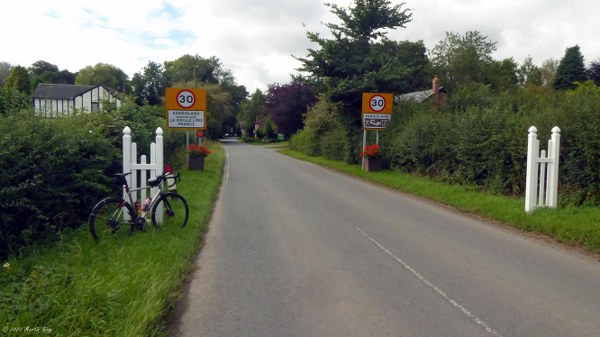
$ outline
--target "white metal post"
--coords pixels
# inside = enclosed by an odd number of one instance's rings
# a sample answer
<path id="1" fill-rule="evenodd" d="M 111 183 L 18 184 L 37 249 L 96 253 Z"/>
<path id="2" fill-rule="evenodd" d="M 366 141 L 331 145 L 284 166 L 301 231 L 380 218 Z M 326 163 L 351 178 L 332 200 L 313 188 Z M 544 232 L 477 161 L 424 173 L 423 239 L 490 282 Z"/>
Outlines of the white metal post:
<path id="1" fill-rule="evenodd" d="M 559 169 L 560 137 L 561 129 L 556 125 L 552 130 L 552 134 L 551 138 L 549 142 L 548 157 L 553 159 L 549 165 L 548 174 L 548 184 L 547 191 L 548 189 L 547 204 L 548 207 L 557 208 L 558 181 Z"/>
<path id="2" fill-rule="evenodd" d="M 537 130 L 535 126 L 531 126 L 528 131 L 529 132 L 528 139 L 527 161 L 526 170 L 526 178 L 525 201 L 525 212 L 530 213 L 536 209 L 536 197 L 537 175 L 538 171 L 537 160 L 539 145 L 537 138 Z"/>
<path id="3" fill-rule="evenodd" d="M 156 168 L 155 172 L 157 176 L 161 175 L 164 169 L 163 138 L 163 131 L 160 127 L 156 129 L 155 148 L 154 147 L 155 158 L 155 162 L 153 162 Z M 162 204 L 158 207 L 156 218 L 157 222 L 162 223 L 163 221 L 163 209 Z M 187 134 L 186 137 L 187 139 Z"/>
<path id="4" fill-rule="evenodd" d="M 131 130 L 127 125 L 123 130 L 123 135 L 122 140 L 123 146 L 122 150 L 123 154 L 123 168 L 122 172 L 124 173 L 131 172 L 131 141 L 132 139 Z M 124 218 L 126 220 L 130 220 L 130 216 L 125 211 Z M 126 177 L 129 185 L 131 180 L 129 176 Z M 123 193 L 125 193 L 125 188 L 123 188 Z"/>

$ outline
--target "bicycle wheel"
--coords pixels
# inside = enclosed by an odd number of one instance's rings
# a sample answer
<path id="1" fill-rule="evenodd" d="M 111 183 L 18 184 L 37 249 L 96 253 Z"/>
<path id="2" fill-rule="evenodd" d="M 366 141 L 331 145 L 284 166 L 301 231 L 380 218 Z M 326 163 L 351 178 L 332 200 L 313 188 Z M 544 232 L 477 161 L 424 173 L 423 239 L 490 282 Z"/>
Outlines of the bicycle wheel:
<path id="1" fill-rule="evenodd" d="M 189 208 L 186 200 L 180 195 L 174 192 L 170 192 L 162 195 L 158 201 L 153 205 L 151 218 L 152 222 L 155 226 L 171 226 L 184 227 L 187 223 L 189 215 Z"/>
<path id="2" fill-rule="evenodd" d="M 133 208 L 121 198 L 110 197 L 102 200 L 95 206 L 89 216 L 88 220 L 91 233 L 95 241 L 99 242 L 103 239 L 113 235 L 123 226 L 130 226 L 129 231 L 133 230 L 133 222 L 125 219 L 125 214 L 135 214 Z"/>

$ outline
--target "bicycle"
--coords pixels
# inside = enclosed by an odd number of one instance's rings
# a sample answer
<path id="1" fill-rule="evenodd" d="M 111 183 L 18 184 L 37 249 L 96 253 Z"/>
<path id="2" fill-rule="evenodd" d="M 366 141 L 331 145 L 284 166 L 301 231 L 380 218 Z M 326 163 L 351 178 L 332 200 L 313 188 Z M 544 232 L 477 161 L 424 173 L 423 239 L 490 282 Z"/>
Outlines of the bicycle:
<path id="1" fill-rule="evenodd" d="M 173 184 L 169 185 L 170 189 L 180 178 L 180 174 L 173 175 L 169 172 L 148 180 L 149 187 L 130 189 L 126 177 L 129 173 L 115 174 L 114 183 L 124 187 L 123 197 L 107 197 L 96 204 L 90 213 L 88 221 L 92 236 L 96 242 L 113 235 L 123 226 L 129 227 L 129 235 L 132 235 L 135 229 L 145 231 L 148 215 L 154 226 L 176 225 L 183 227 L 188 223 L 189 209 L 186 199 L 175 191 L 163 192 L 163 181 L 168 183 L 168 179 L 173 179 Z M 158 187 L 154 196 L 147 199 L 142 206 L 139 201 L 135 201 L 133 194 L 150 187 Z"/>

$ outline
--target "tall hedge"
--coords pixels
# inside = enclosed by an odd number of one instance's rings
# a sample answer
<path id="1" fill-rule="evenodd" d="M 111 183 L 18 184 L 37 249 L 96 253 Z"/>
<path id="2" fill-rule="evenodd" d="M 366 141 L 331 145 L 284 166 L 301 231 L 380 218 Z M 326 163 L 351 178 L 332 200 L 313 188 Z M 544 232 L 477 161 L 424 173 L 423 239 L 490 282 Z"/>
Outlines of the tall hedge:
<path id="1" fill-rule="evenodd" d="M 112 183 L 112 174 L 122 171 L 122 130 L 127 124 L 133 131 L 133 139 L 138 145 L 138 152 L 147 154 L 150 142 L 154 141 L 156 128 L 162 127 L 164 131 L 165 161 L 177 170 L 186 163 L 181 162 L 185 140 L 185 132 L 165 130 L 164 113 L 151 107 L 142 107 L 126 104 L 119 109 L 110 106 L 97 113 L 83 114 L 61 118 L 40 118 L 28 112 L 0 114 L 0 166 L 3 170 L 0 179 L 0 260 L 11 254 L 19 254 L 22 248 L 53 242 L 63 228 L 77 228 L 85 222 L 93 205 L 110 193 L 119 193 Z"/>
<path id="2" fill-rule="evenodd" d="M 524 194 L 527 144 L 527 133 L 530 126 L 537 126 L 541 149 L 545 149 L 553 125 L 561 128 L 561 147 L 559 185 L 560 203 L 600 205 L 600 88 L 590 82 L 585 82 L 574 91 L 554 92 L 534 87 L 506 93 L 493 95 L 483 88 L 457 92 L 445 108 L 440 109 L 424 104 L 406 104 L 398 105 L 391 122 L 381 136 L 385 155 L 393 167 L 437 179 L 455 183 L 478 186 L 482 189 L 503 194 L 520 195 Z"/>
<path id="3" fill-rule="evenodd" d="M 107 138 L 91 129 L 83 118 L 75 117 L 67 119 L 43 119 L 27 114 L 4 115 L 0 119 L 0 166 L 3 170 L 0 179 L 0 240 L 3 244 L 0 249 L 0 257 L 18 253 L 21 247 L 53 240 L 58 230 L 67 227 L 78 227 L 88 215 L 92 204 L 108 192 L 109 181 L 105 174 L 114 170 L 117 153 Z"/>

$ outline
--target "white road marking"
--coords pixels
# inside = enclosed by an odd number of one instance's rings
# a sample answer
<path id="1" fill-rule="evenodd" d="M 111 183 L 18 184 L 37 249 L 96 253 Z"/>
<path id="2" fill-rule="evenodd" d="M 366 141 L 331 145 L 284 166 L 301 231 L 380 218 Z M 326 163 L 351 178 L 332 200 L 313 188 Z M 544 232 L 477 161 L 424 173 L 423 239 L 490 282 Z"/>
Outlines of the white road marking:
<path id="1" fill-rule="evenodd" d="M 225 183 L 223 184 L 227 184 L 228 183 L 229 171 L 229 157 L 228 152 L 225 146 L 223 146 L 223 148 L 225 152 L 226 160 L 225 165 Z"/>
<path id="2" fill-rule="evenodd" d="M 451 298 L 442 290 L 429 281 L 413 268 L 390 251 L 384 246 L 365 232 L 359 227 L 355 226 L 355 229 L 379 248 L 409 271 L 423 283 L 438 294 L 454 307 L 462 312 L 461 313 L 472 321 L 477 325 L 481 327 L 492 336 L 503 337 L 482 320 L 473 314 L 463 306 L 453 299 Z"/>

